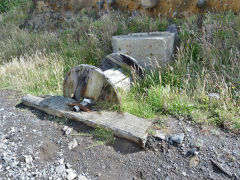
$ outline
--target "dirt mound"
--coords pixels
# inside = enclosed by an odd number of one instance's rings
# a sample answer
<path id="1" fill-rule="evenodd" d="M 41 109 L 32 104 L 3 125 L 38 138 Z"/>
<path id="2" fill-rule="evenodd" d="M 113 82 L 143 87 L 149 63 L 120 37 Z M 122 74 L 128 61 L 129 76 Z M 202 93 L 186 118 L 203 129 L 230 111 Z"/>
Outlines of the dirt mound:
<path id="1" fill-rule="evenodd" d="M 27 20 L 25 25 L 31 28 L 38 29 L 43 29 L 47 28 L 49 30 L 60 28 L 65 22 L 69 22 L 74 14 L 78 14 L 82 8 L 91 9 L 93 8 L 100 11 L 104 11 L 112 8 L 115 9 L 119 9 L 131 12 L 139 11 L 152 16 L 180 17 L 188 16 L 193 13 L 195 14 L 210 11 L 216 12 L 223 11 L 231 10 L 234 12 L 240 12 L 240 0 L 220 0 L 222 1 L 216 0 L 164 0 L 159 0 L 154 3 L 150 0 L 85 0 L 33 0 L 34 5 L 30 16 L 29 20 Z M 146 8 L 146 4 L 151 4 L 150 8 Z M 202 2 L 200 5 L 197 3 Z"/>

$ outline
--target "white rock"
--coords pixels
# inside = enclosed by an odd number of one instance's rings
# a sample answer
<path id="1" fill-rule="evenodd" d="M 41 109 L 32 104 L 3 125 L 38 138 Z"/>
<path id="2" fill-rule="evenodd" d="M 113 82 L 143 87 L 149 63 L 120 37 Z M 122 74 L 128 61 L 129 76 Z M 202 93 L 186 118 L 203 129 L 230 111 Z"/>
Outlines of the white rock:
<path id="1" fill-rule="evenodd" d="M 71 172 L 67 175 L 67 179 L 70 180 L 72 180 L 76 178 L 77 175 L 75 174 L 77 173 Z"/>
<path id="2" fill-rule="evenodd" d="M 78 180 L 90 180 L 88 178 L 82 175 L 79 175 L 78 178 Z"/>
<path id="3" fill-rule="evenodd" d="M 158 2 L 158 0 L 141 0 L 141 5 L 145 8 L 152 8 L 156 6 Z"/>
<path id="4" fill-rule="evenodd" d="M 59 174 L 64 174 L 66 169 L 65 170 L 65 165 L 63 164 L 60 165 L 56 167 L 56 172 Z"/>
<path id="5" fill-rule="evenodd" d="M 32 163 L 33 160 L 31 155 L 25 155 L 24 158 L 25 156 L 25 160 L 26 164 L 28 164 Z"/>
<path id="6" fill-rule="evenodd" d="M 76 148 L 78 144 L 75 138 L 74 137 L 73 141 L 71 141 L 68 145 L 69 150 L 71 150 L 75 148 L 75 146 Z"/>
<path id="7" fill-rule="evenodd" d="M 73 129 L 67 126 L 63 126 L 65 127 L 62 129 L 67 136 L 71 133 Z"/>
<path id="8" fill-rule="evenodd" d="M 155 133 L 154 137 L 164 140 L 166 140 L 166 135 L 167 135 L 164 131 L 160 130 L 157 130 Z"/>
<path id="9" fill-rule="evenodd" d="M 66 169 L 67 174 L 68 173 L 73 172 L 73 169 L 69 168 L 71 169 Z"/>
<path id="10" fill-rule="evenodd" d="M 69 163 L 66 163 L 66 168 L 69 169 L 72 167 Z"/>
<path id="11" fill-rule="evenodd" d="M 58 162 L 59 164 L 63 164 L 64 162 L 64 158 L 60 159 Z"/>

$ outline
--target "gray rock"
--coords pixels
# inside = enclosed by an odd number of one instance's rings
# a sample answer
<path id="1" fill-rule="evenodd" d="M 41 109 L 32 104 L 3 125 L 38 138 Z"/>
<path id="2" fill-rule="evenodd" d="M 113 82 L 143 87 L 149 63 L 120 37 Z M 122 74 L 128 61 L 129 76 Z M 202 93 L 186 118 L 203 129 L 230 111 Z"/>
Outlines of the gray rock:
<path id="1" fill-rule="evenodd" d="M 197 149 L 195 148 L 193 148 L 189 150 L 188 153 L 192 155 L 196 155 L 197 153 Z"/>
<path id="2" fill-rule="evenodd" d="M 202 8 L 206 5 L 206 0 L 198 0 L 197 5 L 197 7 Z"/>
<path id="3" fill-rule="evenodd" d="M 62 164 L 58 166 L 57 166 L 55 170 L 59 175 L 60 173 L 60 175 L 65 173 L 66 169 L 65 170 L 65 166 L 66 165 Z"/>
<path id="4" fill-rule="evenodd" d="M 65 127 L 62 129 L 64 132 L 64 134 L 68 136 L 72 131 L 73 129 L 67 126 L 63 126 Z"/>
<path id="5" fill-rule="evenodd" d="M 101 1 L 97 2 L 97 6 L 99 10 L 102 10 L 104 6 L 104 0 L 99 0 Z"/>
<path id="6" fill-rule="evenodd" d="M 116 2 L 116 0 L 107 0 L 107 4 L 110 6 L 114 5 Z"/>
<path id="7" fill-rule="evenodd" d="M 180 42 L 179 31 L 179 30 L 176 24 L 172 24 L 168 26 L 166 30 L 167 32 L 174 33 L 175 37 L 174 38 L 174 46 L 176 49 L 176 46 L 178 46 Z M 184 121 L 184 118 L 183 119 Z"/>
<path id="8" fill-rule="evenodd" d="M 67 169 L 70 169 L 72 166 L 68 163 L 65 164 Z"/>
<path id="9" fill-rule="evenodd" d="M 68 145 L 69 150 L 71 150 L 75 148 L 75 146 L 76 148 L 78 144 L 75 138 L 74 137 L 73 141 L 71 141 Z"/>
<path id="10" fill-rule="evenodd" d="M 178 134 L 175 134 L 171 136 L 170 137 L 169 139 L 170 143 L 175 142 L 173 143 L 181 144 L 183 142 L 185 135 L 182 133 Z"/>
<path id="11" fill-rule="evenodd" d="M 79 175 L 78 178 L 78 180 L 90 180 L 88 178 L 82 175 Z"/>
<path id="12" fill-rule="evenodd" d="M 166 138 L 167 134 L 163 131 L 161 130 L 157 130 L 154 135 L 155 138 L 158 138 L 162 140 L 166 140 Z"/>
<path id="13" fill-rule="evenodd" d="M 141 0 L 141 5 L 145 8 L 151 8 L 155 7 L 158 3 L 158 0 Z"/>
<path id="14" fill-rule="evenodd" d="M 33 160 L 31 155 L 25 155 L 25 160 L 26 164 L 28 164 L 32 163 Z"/>

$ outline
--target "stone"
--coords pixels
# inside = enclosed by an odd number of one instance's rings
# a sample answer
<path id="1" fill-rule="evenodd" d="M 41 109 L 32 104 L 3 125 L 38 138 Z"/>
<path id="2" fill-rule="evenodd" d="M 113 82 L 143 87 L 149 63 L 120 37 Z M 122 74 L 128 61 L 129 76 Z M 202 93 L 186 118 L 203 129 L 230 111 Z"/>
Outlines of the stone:
<path id="1" fill-rule="evenodd" d="M 188 153 L 193 155 L 197 155 L 198 153 L 197 154 L 197 149 L 195 148 L 193 148 L 189 150 Z"/>
<path id="2" fill-rule="evenodd" d="M 58 162 L 59 164 L 63 164 L 64 162 L 64 158 L 60 159 Z"/>
<path id="3" fill-rule="evenodd" d="M 97 4 L 98 10 L 102 10 L 104 6 L 104 0 L 101 0 L 97 2 Z"/>
<path id="4" fill-rule="evenodd" d="M 107 0 L 107 4 L 110 6 L 114 5 L 116 2 L 116 0 Z"/>
<path id="5" fill-rule="evenodd" d="M 64 132 L 64 134 L 68 136 L 72 131 L 73 129 L 67 126 L 63 126 L 65 127 L 62 129 Z"/>
<path id="6" fill-rule="evenodd" d="M 127 35 L 113 36 L 112 39 L 111 43 L 112 41 L 113 52 L 116 53 L 123 53 L 128 55 L 134 58 L 140 65 L 149 69 L 153 68 L 157 68 L 159 65 L 167 63 L 171 61 L 173 55 L 174 49 L 175 34 L 170 32 L 151 32 L 149 33 L 135 33 Z"/>
<path id="7" fill-rule="evenodd" d="M 192 158 L 191 156 L 189 163 L 189 167 L 192 167 L 190 168 L 195 167 L 199 164 L 200 161 L 198 157 L 199 156 L 193 156 Z"/>
<path id="8" fill-rule="evenodd" d="M 155 132 L 154 137 L 162 140 L 166 140 L 166 138 L 167 134 L 163 131 L 162 130 L 158 130 L 156 131 Z"/>
<path id="9" fill-rule="evenodd" d="M 206 4 L 206 0 L 198 0 L 197 3 L 197 7 L 199 8 L 203 8 Z"/>
<path id="10" fill-rule="evenodd" d="M 141 5 L 145 8 L 152 8 L 156 7 L 157 3 L 158 5 L 158 0 L 141 0 Z"/>
<path id="11" fill-rule="evenodd" d="M 182 144 L 183 141 L 185 136 L 183 133 L 178 133 L 180 134 L 175 134 L 171 136 L 170 136 L 169 140 L 172 144 L 172 142 L 179 144 Z"/>
<path id="12" fill-rule="evenodd" d="M 220 99 L 220 95 L 217 93 L 210 93 L 207 95 L 211 98 L 213 98 L 219 100 Z"/>
<path id="13" fill-rule="evenodd" d="M 55 170 L 59 175 L 60 173 L 60 175 L 65 173 L 66 169 L 65 170 L 65 166 L 66 165 L 62 164 L 58 166 L 57 166 Z"/>
<path id="14" fill-rule="evenodd" d="M 76 172 L 75 174 L 72 170 L 71 172 L 69 172 L 67 176 L 67 180 L 72 180 L 76 178 L 77 177 Z"/>
<path id="15" fill-rule="evenodd" d="M 76 148 L 78 144 L 75 138 L 68 144 L 68 149 L 71 150 L 75 148 L 75 146 Z"/>
<path id="16" fill-rule="evenodd" d="M 66 168 L 69 169 L 72 167 L 69 163 L 66 163 Z"/>
<path id="17" fill-rule="evenodd" d="M 26 164 L 28 164 L 32 163 L 33 160 L 31 155 L 25 155 L 25 160 Z"/>
<path id="18" fill-rule="evenodd" d="M 78 180 L 90 180 L 88 178 L 82 175 L 79 175 L 78 178 Z"/>

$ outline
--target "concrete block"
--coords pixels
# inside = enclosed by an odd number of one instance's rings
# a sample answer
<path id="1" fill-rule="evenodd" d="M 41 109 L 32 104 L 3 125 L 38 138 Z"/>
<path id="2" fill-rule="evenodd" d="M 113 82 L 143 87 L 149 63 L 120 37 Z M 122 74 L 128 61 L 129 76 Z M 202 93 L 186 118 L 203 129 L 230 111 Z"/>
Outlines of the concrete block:
<path id="1" fill-rule="evenodd" d="M 156 67 L 157 64 L 164 64 L 170 61 L 172 57 L 174 50 L 174 39 L 175 35 L 174 33 L 166 32 L 152 32 L 148 33 L 135 33 L 127 35 L 113 36 L 112 39 L 113 52 L 115 53 L 119 52 L 124 53 L 134 58 L 138 61 L 140 65 L 149 69 L 149 68 Z"/>

